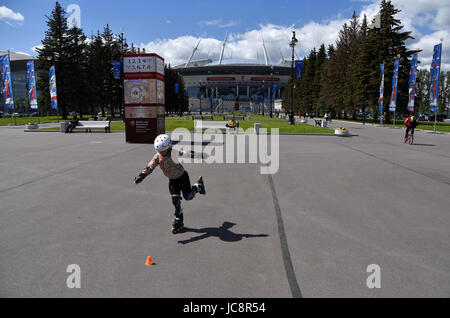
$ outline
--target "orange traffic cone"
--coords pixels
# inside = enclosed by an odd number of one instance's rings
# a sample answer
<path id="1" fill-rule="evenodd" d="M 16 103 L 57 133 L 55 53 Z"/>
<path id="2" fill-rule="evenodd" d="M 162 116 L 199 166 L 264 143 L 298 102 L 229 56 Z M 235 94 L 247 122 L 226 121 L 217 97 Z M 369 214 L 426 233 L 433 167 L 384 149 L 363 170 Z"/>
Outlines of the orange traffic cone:
<path id="1" fill-rule="evenodd" d="M 151 257 L 149 256 L 147 257 L 146 266 L 150 266 L 154 264 Z"/>

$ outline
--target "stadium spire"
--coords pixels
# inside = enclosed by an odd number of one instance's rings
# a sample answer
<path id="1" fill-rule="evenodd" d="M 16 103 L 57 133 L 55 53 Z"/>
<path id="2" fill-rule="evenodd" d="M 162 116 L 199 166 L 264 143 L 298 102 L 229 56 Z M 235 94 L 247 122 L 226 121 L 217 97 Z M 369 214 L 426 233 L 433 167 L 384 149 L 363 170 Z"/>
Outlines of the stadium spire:
<path id="1" fill-rule="evenodd" d="M 262 42 L 263 46 L 264 54 L 265 61 L 265 65 L 269 65 L 268 60 L 268 54 L 266 49 L 264 40 L 262 32 L 261 33 Z"/>
<path id="2" fill-rule="evenodd" d="M 194 48 L 192 53 L 185 65 L 185 68 L 189 66 L 188 65 L 191 61 L 196 51 L 197 50 L 200 43 L 202 39 L 200 38 L 196 47 Z"/>
<path id="3" fill-rule="evenodd" d="M 224 43 L 223 41 L 221 53 L 219 59 L 219 65 L 221 65 L 222 61 L 225 48 L 227 40 L 228 33 L 227 31 L 225 38 Z"/>

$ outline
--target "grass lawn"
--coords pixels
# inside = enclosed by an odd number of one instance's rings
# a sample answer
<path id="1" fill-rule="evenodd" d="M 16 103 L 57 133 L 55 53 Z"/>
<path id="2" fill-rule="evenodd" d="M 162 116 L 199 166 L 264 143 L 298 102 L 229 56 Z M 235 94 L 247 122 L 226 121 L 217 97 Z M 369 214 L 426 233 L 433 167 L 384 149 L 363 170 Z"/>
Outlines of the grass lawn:
<path id="1" fill-rule="evenodd" d="M 300 123 L 296 122 L 295 125 L 289 125 L 287 120 L 259 121 L 255 121 L 240 121 L 240 127 L 246 130 L 251 128 L 253 132 L 254 123 L 260 122 L 262 127 L 263 128 L 267 128 L 269 133 L 271 128 L 278 128 L 280 133 L 291 133 L 314 134 L 333 134 L 335 130 Z M 166 126 L 166 131 L 172 131 L 178 128 L 185 128 L 192 132 L 194 129 L 194 121 L 190 120 L 178 119 L 173 117 L 165 122 Z M 122 122 L 111 122 L 111 131 L 125 131 L 125 124 Z M 60 130 L 60 127 L 54 127 L 52 128 L 43 128 L 43 130 Z"/>
<path id="2" fill-rule="evenodd" d="M 418 121 L 419 125 L 415 129 L 422 130 L 428 130 L 433 131 L 434 129 L 434 122 L 424 121 Z M 441 122 L 436 124 L 436 131 L 443 132 L 450 132 L 450 123 Z M 395 119 L 395 127 L 398 127 L 405 128 L 404 123 L 403 125 L 403 120 L 399 119 Z M 368 119 L 365 124 L 371 124 L 378 125 L 380 124 L 380 120 L 375 121 L 372 119 Z M 335 120 L 351 122 L 361 122 L 363 121 L 359 118 L 355 121 L 356 120 L 352 120 L 338 119 L 336 118 Z M 384 123 L 384 127 L 385 126 L 391 127 L 394 126 L 393 121 L 393 119 L 391 124 Z"/>
<path id="3" fill-rule="evenodd" d="M 34 123 L 46 123 L 62 121 L 69 121 L 73 119 L 73 116 L 67 116 L 68 118 L 67 120 L 63 120 L 61 116 L 45 116 L 41 117 L 16 117 L 16 125 L 26 125 L 31 122 Z M 8 117 L 2 117 L 4 118 L 0 118 L 0 126 L 9 125 L 14 125 L 14 118 Z M 78 119 L 81 120 L 87 120 L 92 116 L 88 115 L 84 115 L 82 119 Z"/>
<path id="4" fill-rule="evenodd" d="M 49 116 L 47 117 L 16 117 L 16 124 L 19 125 L 25 125 L 29 123 L 30 122 L 37 123 L 39 118 L 39 122 L 42 123 L 55 122 L 62 119 L 61 118 L 60 116 Z M 14 118 L 8 117 L 3 117 L 5 118 L 0 118 L 0 126 L 5 125 L 14 125 Z"/>
<path id="5" fill-rule="evenodd" d="M 284 120 L 278 120 L 276 121 L 260 121 L 262 128 L 267 128 L 269 133 L 271 128 L 279 128 L 279 133 L 293 133 L 316 134 L 333 134 L 335 131 L 327 128 L 318 127 L 305 124 L 296 123 L 296 124 L 292 126 L 288 124 L 288 122 Z M 180 120 L 172 119 L 170 120 L 166 120 L 165 124 L 166 131 L 172 131 L 178 128 L 185 128 L 190 131 L 194 131 L 194 120 Z M 125 127 L 124 123 L 118 122 L 111 122 L 111 131 L 124 131 Z M 240 127 L 246 130 L 254 127 L 254 123 L 256 123 L 259 121 L 239 121 Z"/>

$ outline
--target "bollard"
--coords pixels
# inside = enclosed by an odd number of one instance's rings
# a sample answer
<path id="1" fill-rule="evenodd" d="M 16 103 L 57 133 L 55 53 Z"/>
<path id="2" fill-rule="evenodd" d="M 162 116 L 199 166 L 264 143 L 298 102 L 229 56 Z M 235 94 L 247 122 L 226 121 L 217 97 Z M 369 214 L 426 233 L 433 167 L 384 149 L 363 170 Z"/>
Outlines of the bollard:
<path id="1" fill-rule="evenodd" d="M 261 128 L 261 124 L 259 123 L 255 123 L 254 126 L 254 130 L 255 134 L 259 135 L 260 130 Z"/>

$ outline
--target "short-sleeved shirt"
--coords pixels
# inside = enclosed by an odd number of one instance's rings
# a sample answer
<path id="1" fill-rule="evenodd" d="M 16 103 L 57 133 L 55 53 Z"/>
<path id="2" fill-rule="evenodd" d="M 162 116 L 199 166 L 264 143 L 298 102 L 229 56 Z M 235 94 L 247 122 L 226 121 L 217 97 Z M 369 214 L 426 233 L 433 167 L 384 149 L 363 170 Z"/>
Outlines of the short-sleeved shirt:
<path id="1" fill-rule="evenodd" d="M 153 169 L 157 167 L 159 165 L 164 175 L 170 179 L 177 179 L 186 171 L 180 163 L 175 163 L 172 158 L 170 153 L 165 157 L 164 157 L 159 153 L 157 153 L 150 162 L 149 166 Z M 182 153 L 179 154 L 182 155 Z"/>

